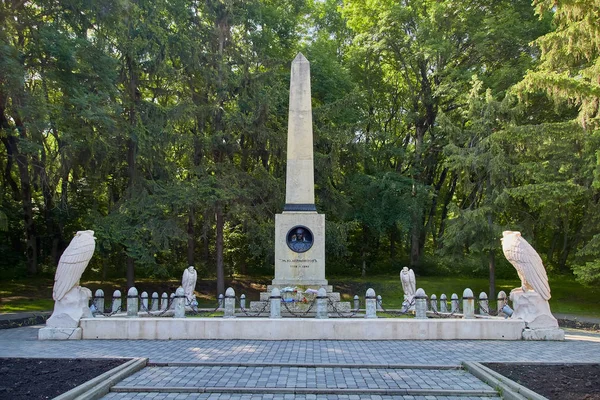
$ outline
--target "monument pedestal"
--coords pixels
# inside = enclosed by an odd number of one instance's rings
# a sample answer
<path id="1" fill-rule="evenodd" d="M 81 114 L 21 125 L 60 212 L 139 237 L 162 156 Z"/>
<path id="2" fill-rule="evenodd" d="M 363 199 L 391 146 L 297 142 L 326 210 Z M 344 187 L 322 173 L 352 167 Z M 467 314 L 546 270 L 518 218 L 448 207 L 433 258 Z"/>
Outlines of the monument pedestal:
<path id="1" fill-rule="evenodd" d="M 526 324 L 526 328 L 523 333 L 523 339 L 528 340 L 564 340 L 564 331 L 559 328 L 557 320 L 551 313 L 548 301 L 544 300 L 537 292 L 533 291 L 524 292 L 521 288 L 511 290 L 510 298 L 513 303 L 514 312 L 511 318 L 516 319 L 522 319 Z"/>
<path id="2" fill-rule="evenodd" d="M 312 288 L 317 290 L 321 287 L 326 287 L 328 283 L 325 277 L 325 215 L 314 212 L 286 212 L 275 215 L 275 274 L 272 285 L 281 289 L 289 286 L 294 287 Z M 299 229 L 303 231 L 298 234 Z"/>

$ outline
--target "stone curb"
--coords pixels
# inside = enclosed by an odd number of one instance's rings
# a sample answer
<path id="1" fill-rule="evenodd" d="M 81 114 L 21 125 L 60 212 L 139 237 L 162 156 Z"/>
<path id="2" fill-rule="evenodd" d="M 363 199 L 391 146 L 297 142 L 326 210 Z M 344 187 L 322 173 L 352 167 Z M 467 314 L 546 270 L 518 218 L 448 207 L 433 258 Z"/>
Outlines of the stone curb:
<path id="1" fill-rule="evenodd" d="M 104 373 L 82 384 L 59 396 L 54 398 L 54 400 L 94 400 L 99 399 L 108 393 L 113 386 L 122 380 L 145 367 L 149 358 L 135 358 Z"/>
<path id="2" fill-rule="evenodd" d="M 466 370 L 487 384 L 498 389 L 504 399 L 511 400 L 522 400 L 526 399 L 533 400 L 548 400 L 547 398 L 523 386 L 477 362 L 463 362 L 463 365 Z"/>
<path id="3" fill-rule="evenodd" d="M 262 387 L 247 388 L 225 387 L 151 387 L 137 386 L 133 387 L 115 386 L 110 389 L 111 392 L 130 393 L 229 393 L 252 394 L 308 394 L 357 395 L 361 394 L 380 395 L 403 395 L 428 396 L 497 397 L 499 393 L 494 390 L 440 389 L 384 389 L 362 388 L 343 389 L 337 388 L 284 388 Z"/>
<path id="4" fill-rule="evenodd" d="M 462 370 L 462 365 L 446 365 L 424 364 L 358 364 L 330 363 L 273 363 L 251 362 L 209 362 L 150 362 L 146 365 L 149 367 L 238 367 L 288 367 L 311 368 L 337 368 L 358 369 L 362 368 L 385 369 L 406 369 L 451 370 Z"/>
<path id="5" fill-rule="evenodd" d="M 38 325 L 44 324 L 51 314 L 51 312 L 41 312 L 37 313 L 32 313 L 30 315 L 23 317 L 11 319 L 7 318 L 0 319 L 0 329 L 10 329 L 27 326 Z"/>

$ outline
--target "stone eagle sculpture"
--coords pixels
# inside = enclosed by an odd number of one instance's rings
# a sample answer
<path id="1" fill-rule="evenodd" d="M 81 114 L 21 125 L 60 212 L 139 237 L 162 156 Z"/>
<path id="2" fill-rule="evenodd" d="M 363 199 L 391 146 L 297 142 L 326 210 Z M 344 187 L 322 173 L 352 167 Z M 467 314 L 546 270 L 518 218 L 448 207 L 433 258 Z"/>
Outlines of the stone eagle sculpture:
<path id="1" fill-rule="evenodd" d="M 59 261 L 55 276 L 55 281 L 53 289 L 53 298 L 56 302 L 62 300 L 69 291 L 78 286 L 82 275 L 86 268 L 95 250 L 95 242 L 94 231 L 90 230 L 78 231 L 67 248 L 63 253 Z"/>
<path id="2" fill-rule="evenodd" d="M 405 296 L 414 296 L 416 289 L 416 281 L 414 272 L 412 269 L 408 269 L 408 267 L 404 267 L 400 273 L 400 278 L 402 286 Z"/>
<path id="3" fill-rule="evenodd" d="M 521 287 L 524 292 L 531 290 L 539 294 L 541 298 L 547 301 L 551 297 L 547 274 L 545 268 L 539 255 L 529 243 L 522 237 L 520 232 L 516 231 L 504 231 L 502 240 L 501 238 L 503 252 L 506 258 L 515 268 L 521 281 Z"/>
<path id="4" fill-rule="evenodd" d="M 416 291 L 416 282 L 415 275 L 413 270 L 407 267 L 403 267 L 400 273 L 400 279 L 402 286 L 404 294 L 404 299 L 403 306 L 410 310 L 414 310 L 414 306 L 413 301 Z"/>
<path id="5" fill-rule="evenodd" d="M 38 339 L 47 340 L 81 338 L 82 333 L 79 323 L 80 319 L 93 317 L 88 302 L 93 293 L 88 289 L 79 285 L 80 279 L 95 251 L 95 241 L 94 232 L 90 230 L 77 232 L 69 245 L 60 258 L 55 275 L 55 280 L 53 289 L 54 311 L 46 322 L 46 326 L 38 331 Z"/>
<path id="6" fill-rule="evenodd" d="M 182 281 L 182 286 L 184 290 L 184 293 L 189 303 L 192 303 L 195 299 L 194 291 L 195 289 L 197 278 L 197 272 L 193 266 L 189 266 L 188 268 L 184 270 Z"/>

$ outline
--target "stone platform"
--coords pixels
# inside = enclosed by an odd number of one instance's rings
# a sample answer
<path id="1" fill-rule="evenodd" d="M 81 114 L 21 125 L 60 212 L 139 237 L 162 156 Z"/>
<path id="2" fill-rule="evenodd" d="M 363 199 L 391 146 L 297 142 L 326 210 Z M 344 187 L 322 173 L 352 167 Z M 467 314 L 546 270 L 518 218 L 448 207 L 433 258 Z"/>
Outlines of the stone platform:
<path id="1" fill-rule="evenodd" d="M 384 318 L 377 319 L 355 318 L 332 318 L 326 319 L 300 318 L 286 319 L 284 324 L 281 319 L 254 318 L 123 318 L 107 317 L 109 318 L 83 318 L 79 324 L 83 330 L 82 339 L 111 339 L 115 340 L 130 339 L 168 340 L 183 339 L 230 339 L 253 340 L 396 340 L 400 339 L 417 340 L 453 340 L 457 339 L 498 340 L 520 340 L 526 324 L 522 320 L 488 319 L 424 319 Z"/>

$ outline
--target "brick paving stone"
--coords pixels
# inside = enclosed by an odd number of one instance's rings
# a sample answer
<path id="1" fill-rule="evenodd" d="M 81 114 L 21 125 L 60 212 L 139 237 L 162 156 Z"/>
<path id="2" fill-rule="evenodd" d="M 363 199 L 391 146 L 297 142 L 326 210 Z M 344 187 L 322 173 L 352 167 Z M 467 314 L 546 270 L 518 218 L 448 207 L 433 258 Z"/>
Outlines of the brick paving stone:
<path id="1" fill-rule="evenodd" d="M 37 341 L 38 326 L 0 330 L 0 357 L 97 358 L 132 357 L 147 357 L 154 363 L 180 362 L 191 363 L 225 362 L 249 364 L 244 366 L 187 366 L 188 374 L 174 375 L 154 367 L 143 370 L 139 376 L 147 376 L 146 385 L 157 387 L 166 385 L 191 386 L 204 382 L 212 386 L 259 387 L 269 385 L 276 387 L 304 387 L 347 388 L 371 387 L 396 388 L 446 388 L 469 389 L 483 384 L 462 370 L 455 370 L 375 368 L 369 365 L 435 365 L 458 366 L 463 361 L 498 362 L 588 362 L 600 363 L 600 341 L 570 340 L 559 342 L 501 341 L 306 341 L 213 340 L 133 341 L 125 340 Z M 415 396 L 291 394 L 270 393 L 250 394 L 228 393 L 118 393 L 108 393 L 105 399 L 164 399 L 187 400 L 195 399 L 226 400 L 285 400 L 289 399 L 310 400 L 381 400 L 404 399 L 423 400 L 433 398 L 437 400 L 455 400 L 462 397 L 442 396 Z M 362 368 L 326 368 L 318 364 L 339 364 L 343 366 L 365 366 Z M 281 363 L 312 365 L 316 368 L 268 365 Z M 147 370 L 152 370 L 153 374 L 145 375 Z"/>
<path id="2" fill-rule="evenodd" d="M 465 389 L 470 390 L 487 390 L 491 388 L 472 375 L 461 370 L 393 369 L 384 369 L 320 368 L 320 374 L 316 376 L 316 368 L 276 367 L 262 367 L 258 366 L 247 370 L 245 376 L 246 382 L 239 381 L 235 367 L 161 367 L 155 366 L 146 368 L 126 378 L 117 384 L 114 388 L 127 388 L 144 387 L 152 383 L 160 382 L 161 387 L 195 387 L 199 388 L 214 387 L 239 387 L 244 388 L 251 387 L 268 388 L 272 387 L 285 388 L 300 388 L 355 389 L 407 389 L 411 388 L 453 390 Z M 278 373 L 288 369 L 289 375 L 297 375 L 297 380 L 278 381 Z M 215 380 L 215 371 L 219 372 L 219 377 Z"/>
<path id="3" fill-rule="evenodd" d="M 193 362 L 220 361 L 258 363 L 262 364 L 287 362 L 309 364 L 335 363 L 344 364 L 404 364 L 459 365 L 461 361 L 504 362 L 600 362 L 600 342 L 567 340 L 562 342 L 500 341 L 329 341 L 292 341 L 192 340 L 157 341 L 101 340 L 69 341 L 37 341 L 37 326 L 0 330 L 0 357 L 34 357 L 67 358 L 71 357 L 94 358 L 119 357 L 148 357 L 151 362 Z"/>

